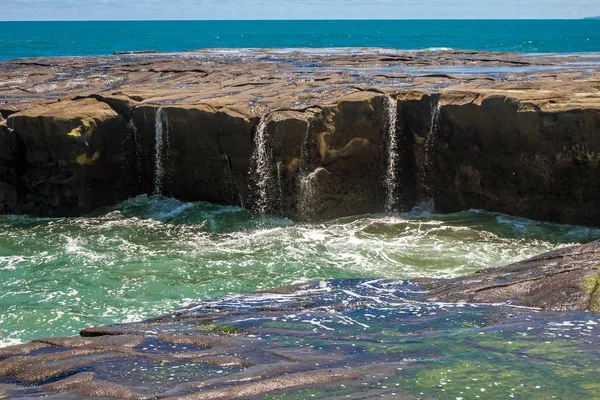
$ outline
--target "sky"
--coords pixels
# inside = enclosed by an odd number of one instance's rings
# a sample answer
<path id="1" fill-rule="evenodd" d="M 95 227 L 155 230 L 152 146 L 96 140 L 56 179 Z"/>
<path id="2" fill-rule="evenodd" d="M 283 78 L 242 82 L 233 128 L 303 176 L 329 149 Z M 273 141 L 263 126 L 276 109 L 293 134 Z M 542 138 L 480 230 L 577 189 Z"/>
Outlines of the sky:
<path id="1" fill-rule="evenodd" d="M 0 20 L 8 21 L 17 20 L 135 20 L 192 19 L 196 20 L 233 19 L 499 19 L 547 19 L 580 18 L 591 16 L 600 16 L 600 0 L 382 0 L 180 0 L 0 0 Z"/>

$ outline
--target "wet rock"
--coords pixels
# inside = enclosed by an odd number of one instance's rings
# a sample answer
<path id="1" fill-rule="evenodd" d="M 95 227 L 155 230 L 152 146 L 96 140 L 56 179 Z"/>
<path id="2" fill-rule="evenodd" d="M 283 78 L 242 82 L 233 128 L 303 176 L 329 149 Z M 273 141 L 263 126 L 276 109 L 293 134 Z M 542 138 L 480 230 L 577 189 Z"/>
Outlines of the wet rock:
<path id="1" fill-rule="evenodd" d="M 0 398 L 5 398 L 18 386 L 14 385 L 4 384 L 0 384 Z"/>
<path id="2" fill-rule="evenodd" d="M 400 398 L 457 398 L 468 390 L 494 398 L 512 394 L 530 398 L 593 398 L 598 391 L 596 365 L 600 364 L 600 326 L 599 289 L 600 241 L 584 245 L 561 249 L 501 268 L 486 269 L 472 276 L 446 280 L 397 281 L 354 279 L 301 284 L 257 293 L 212 299 L 160 317 L 135 323 L 119 324 L 82 331 L 82 337 L 47 339 L 2 349 L 0 356 L 0 395 L 9 398 L 105 398 L 218 399 L 278 397 L 289 398 L 369 398 L 374 396 Z"/>
<path id="3" fill-rule="evenodd" d="M 83 397 L 96 398 L 108 398 L 131 399 L 131 400 L 144 398 L 121 386 L 96 380 L 93 373 L 79 373 L 55 383 L 47 384 L 40 387 L 40 389 L 46 392 L 63 392 L 67 391 Z"/>
<path id="4" fill-rule="evenodd" d="M 172 400 L 176 399 L 185 400 L 215 399 L 231 399 L 255 397 L 271 392 L 286 389 L 303 386 L 315 386 L 353 379 L 358 379 L 361 373 L 341 370 L 336 371 L 331 370 L 314 373 L 299 373 L 271 379 L 260 382 L 241 385 L 231 388 L 219 390 L 203 392 L 186 396 L 174 398 L 169 398 Z"/>
<path id="5" fill-rule="evenodd" d="M 459 301 L 492 303 L 510 300 L 519 305 L 547 310 L 588 310 L 600 313 L 600 240 L 585 245 L 566 248 L 547 253 L 501 268 L 484 270 L 471 276 L 424 284 L 431 291 L 428 295 L 429 299 L 437 301 Z"/>
<path id="6" fill-rule="evenodd" d="M 4 358 L 9 355 L 19 355 L 31 353 L 37 350 L 44 348 L 50 347 L 50 345 L 45 343 L 37 342 L 32 342 L 24 344 L 12 346 L 10 348 L 10 352 L 4 348 L 0 348 L 0 359 Z"/>
<path id="7" fill-rule="evenodd" d="M 43 344 L 55 347 L 86 348 L 111 347 L 124 346 L 122 347 L 131 348 L 140 345 L 143 340 L 143 336 L 122 335 L 120 336 L 105 336 L 86 338 L 87 337 L 64 338 L 54 338 L 38 339 L 31 344 L 39 343 L 37 344 Z"/>
<path id="8" fill-rule="evenodd" d="M 79 215 L 137 194 L 161 194 L 187 201 L 207 201 L 238 205 L 299 220 L 320 220 L 384 210 L 386 200 L 387 152 L 390 121 L 384 99 L 397 98 L 397 116 L 394 209 L 403 211 L 425 202 L 442 212 L 478 208 L 544 220 L 591 225 L 600 224 L 599 199 L 600 110 L 599 77 L 594 56 L 579 67 L 577 55 L 523 57 L 515 54 L 447 51 L 412 54 L 363 50 L 355 54 L 307 54 L 303 52 L 277 53 L 245 50 L 227 55 L 207 49 L 190 58 L 177 55 L 127 55 L 3 62 L 0 78 L 12 84 L 3 93 L 2 114 L 8 121 L 0 123 L 0 212 L 58 216 Z M 258 169 L 256 138 L 260 126 L 264 140 L 263 159 L 268 164 Z M 156 110 L 161 110 L 160 134 L 157 138 Z"/>

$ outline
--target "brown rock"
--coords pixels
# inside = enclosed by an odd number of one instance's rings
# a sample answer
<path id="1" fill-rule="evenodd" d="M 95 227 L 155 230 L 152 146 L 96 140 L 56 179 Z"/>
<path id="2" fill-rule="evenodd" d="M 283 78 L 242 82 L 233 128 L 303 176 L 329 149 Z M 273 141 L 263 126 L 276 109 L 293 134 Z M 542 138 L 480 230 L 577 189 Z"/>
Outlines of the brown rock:
<path id="1" fill-rule="evenodd" d="M 137 191 L 134 167 L 132 163 L 135 158 L 133 139 L 128 132 L 126 119 L 114 111 L 106 104 L 93 99 L 83 99 L 74 101 L 65 101 L 36 107 L 11 115 L 7 123 L 23 144 L 25 159 L 20 161 L 24 164 L 19 180 L 23 188 L 17 211 L 41 215 L 74 215 L 90 211 L 101 206 L 112 204 L 117 200 L 129 197 Z"/>
<path id="2" fill-rule="evenodd" d="M 517 54 L 449 51 L 419 53 L 367 51 L 352 55 L 291 53 L 245 50 L 230 56 L 206 49 L 187 58 L 175 54 L 3 61 L 0 79 L 12 83 L 5 88 L 2 109 L 7 126 L 0 125 L 0 212 L 27 213 L 38 215 L 77 215 L 137 194 L 156 192 L 156 109 L 163 109 L 162 194 L 188 201 L 202 200 L 253 207 L 266 202 L 265 211 L 299 219 L 323 219 L 384 210 L 388 118 L 383 99 L 386 95 L 398 98 L 397 209 L 406 210 L 431 197 L 440 212 L 477 208 L 552 221 L 594 225 L 600 223 L 599 188 L 600 75 L 594 66 L 577 67 L 577 55 L 523 57 Z M 266 152 L 269 156 L 267 200 L 259 198 L 254 154 L 256 131 L 262 117 L 265 126 Z M 441 105 L 437 119 L 433 118 L 437 103 Z"/>
<path id="3" fill-rule="evenodd" d="M 428 296 L 429 300 L 454 302 L 461 301 L 487 303 L 510 301 L 523 306 L 539 308 L 545 310 L 589 310 L 600 313 L 600 240 L 585 245 L 561 249 L 504 267 L 485 270 L 471 276 L 424 284 L 433 291 Z"/>

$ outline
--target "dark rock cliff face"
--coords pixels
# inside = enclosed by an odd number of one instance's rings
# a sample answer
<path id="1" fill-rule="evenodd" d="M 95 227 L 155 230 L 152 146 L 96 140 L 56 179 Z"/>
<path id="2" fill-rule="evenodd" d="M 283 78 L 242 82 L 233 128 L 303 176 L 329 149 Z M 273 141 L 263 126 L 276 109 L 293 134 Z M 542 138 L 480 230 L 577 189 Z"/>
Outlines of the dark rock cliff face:
<path id="1" fill-rule="evenodd" d="M 3 158 L 13 163 L 13 167 L 6 169 L 0 180 L 14 184 L 18 202 L 4 202 L 4 211 L 47 216 L 70 216 L 88 212 L 98 207 L 128 198 L 138 192 L 136 182 L 136 171 L 132 163 L 133 143 L 125 118 L 105 104 L 92 99 L 58 103 L 11 115 L 7 121 L 8 140 L 13 140 Z"/>
<path id="2" fill-rule="evenodd" d="M 0 127 L 0 212 L 25 213 L 46 216 L 78 215 L 141 193 L 160 194 L 190 201 L 203 200 L 226 204 L 235 204 L 303 220 L 316 220 L 363 213 L 383 211 L 387 191 L 385 180 L 391 123 L 384 94 L 360 91 L 327 105 L 298 109 L 280 109 L 263 113 L 262 118 L 249 116 L 225 107 L 217 109 L 207 105 L 149 105 L 122 98 L 94 96 L 49 104 L 12 114 Z M 536 106 L 509 97 L 446 92 L 438 95 L 409 90 L 391 95 L 397 99 L 396 124 L 397 149 L 395 209 L 407 210 L 430 198 L 441 213 L 476 208 L 565 223 L 600 224 L 600 212 L 595 205 L 600 202 L 600 110 L 576 109 L 547 112 Z"/>
<path id="3" fill-rule="evenodd" d="M 9 212 L 17 209 L 17 204 L 18 200 L 17 193 L 17 165 L 18 153 L 16 141 L 18 140 L 15 134 L 5 125 L 0 124 L 0 212 Z"/>
<path id="4" fill-rule="evenodd" d="M 557 112 L 544 112 L 532 105 L 521 103 L 503 96 L 491 96 L 483 99 L 448 98 L 449 103 L 441 107 L 441 125 L 435 148 L 435 183 L 439 188 L 435 193 L 436 208 L 444 212 L 468 208 L 480 208 L 538 219 L 586 224 L 600 222 L 600 210 L 595 206 L 600 200 L 600 110 L 572 110 Z"/>

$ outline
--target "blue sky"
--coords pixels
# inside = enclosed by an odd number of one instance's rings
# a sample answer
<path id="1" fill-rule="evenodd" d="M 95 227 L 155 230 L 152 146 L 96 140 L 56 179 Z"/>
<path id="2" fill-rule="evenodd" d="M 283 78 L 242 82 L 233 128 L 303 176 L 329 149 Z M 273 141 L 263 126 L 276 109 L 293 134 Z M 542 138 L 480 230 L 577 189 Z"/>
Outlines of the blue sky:
<path id="1" fill-rule="evenodd" d="M 0 20 L 89 20 L 172 19 L 381 19 L 430 19 L 527 18 L 577 18 L 600 15 L 600 0 L 419 0 L 248 0 L 2 0 Z"/>

